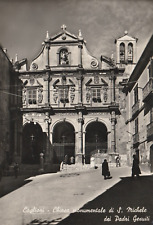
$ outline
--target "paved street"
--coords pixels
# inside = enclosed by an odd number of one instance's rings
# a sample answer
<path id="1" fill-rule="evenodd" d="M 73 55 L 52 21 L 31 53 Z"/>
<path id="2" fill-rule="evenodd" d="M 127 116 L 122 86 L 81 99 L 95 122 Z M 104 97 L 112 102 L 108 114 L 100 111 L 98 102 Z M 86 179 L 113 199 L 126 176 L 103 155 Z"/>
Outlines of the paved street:
<path id="1" fill-rule="evenodd" d="M 59 222 L 65 218 L 72 213 L 72 216 L 79 213 L 73 213 L 74 212 L 84 206 L 86 203 L 91 201 L 102 194 L 108 190 L 113 186 L 121 181 L 120 177 L 121 178 L 129 177 L 131 174 L 131 168 L 127 167 L 122 168 L 111 168 L 111 174 L 113 178 L 105 181 L 101 175 L 101 168 L 95 169 L 90 169 L 81 172 L 77 171 L 67 172 L 60 172 L 56 174 L 47 174 L 33 177 L 31 182 L 1 198 L 0 201 L 0 217 L 3 225 L 24 225 L 36 219 L 40 221 L 48 220 L 53 222 L 49 224 L 57 224 L 53 220 Z M 72 224 L 71 218 L 71 214 L 66 224 Z M 121 194 L 123 189 L 120 189 L 115 191 Z M 99 207 L 101 208 L 103 204 L 102 205 L 102 201 Z M 112 197 L 110 195 L 109 201 Z M 61 224 L 65 223 L 63 220 Z M 75 224 L 79 224 L 79 222 Z"/>

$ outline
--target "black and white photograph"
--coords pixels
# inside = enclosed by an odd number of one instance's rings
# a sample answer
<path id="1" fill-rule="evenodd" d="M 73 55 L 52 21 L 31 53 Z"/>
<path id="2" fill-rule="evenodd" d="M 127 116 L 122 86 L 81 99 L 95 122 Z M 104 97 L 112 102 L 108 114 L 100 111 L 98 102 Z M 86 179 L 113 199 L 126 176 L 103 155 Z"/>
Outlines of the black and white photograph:
<path id="1" fill-rule="evenodd" d="M 11 0 L 0 0 L 0 224 L 5 225 L 153 225 L 153 220 L 153 0 Z"/>

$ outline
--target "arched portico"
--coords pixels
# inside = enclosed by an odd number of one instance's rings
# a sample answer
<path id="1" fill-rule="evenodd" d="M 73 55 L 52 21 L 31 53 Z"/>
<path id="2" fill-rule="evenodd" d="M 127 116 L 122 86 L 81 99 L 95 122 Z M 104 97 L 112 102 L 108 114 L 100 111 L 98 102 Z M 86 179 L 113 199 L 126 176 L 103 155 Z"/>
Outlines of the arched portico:
<path id="1" fill-rule="evenodd" d="M 98 151 L 106 153 L 108 150 L 108 133 L 106 125 L 104 123 L 97 121 L 93 121 L 86 126 L 85 141 L 85 163 L 90 163 L 90 158 L 93 153 Z"/>
<path id="2" fill-rule="evenodd" d="M 23 140 L 22 163 L 31 164 L 35 164 L 39 163 L 40 157 L 40 153 L 43 152 L 44 144 L 44 137 L 43 132 L 41 126 L 37 123 L 29 122 L 31 123 L 26 123 L 23 128 Z"/>
<path id="3" fill-rule="evenodd" d="M 54 163 L 59 163 L 65 159 L 65 157 L 66 155 L 68 159 L 68 163 L 70 163 L 70 159 L 71 157 L 75 157 L 75 130 L 72 124 L 66 121 L 61 121 L 57 123 L 56 124 L 53 128 L 53 155 L 54 153 L 53 159 Z"/>

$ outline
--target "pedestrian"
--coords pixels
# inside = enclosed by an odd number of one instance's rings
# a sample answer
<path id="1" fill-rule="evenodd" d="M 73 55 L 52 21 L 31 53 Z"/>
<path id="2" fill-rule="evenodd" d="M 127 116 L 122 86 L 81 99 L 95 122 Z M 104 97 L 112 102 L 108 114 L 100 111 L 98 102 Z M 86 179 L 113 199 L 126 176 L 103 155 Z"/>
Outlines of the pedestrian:
<path id="1" fill-rule="evenodd" d="M 60 165 L 60 171 L 62 171 L 64 166 L 63 160 Z"/>
<path id="2" fill-rule="evenodd" d="M 70 159 L 70 164 L 74 164 L 74 156 L 71 156 Z"/>
<path id="3" fill-rule="evenodd" d="M 140 173 L 141 175 L 141 171 L 139 167 L 139 161 L 137 157 L 135 156 L 137 155 L 133 155 L 133 159 L 132 172 L 132 177 L 134 177 L 136 175 L 138 178 Z"/>
<path id="4" fill-rule="evenodd" d="M 104 159 L 104 162 L 102 164 L 102 174 L 104 177 L 104 179 L 108 179 L 112 178 L 110 175 L 110 173 L 108 163 L 106 159 Z"/>
<path id="5" fill-rule="evenodd" d="M 68 163 L 68 155 L 65 155 L 65 161 L 64 159 L 66 166 Z"/>
<path id="6" fill-rule="evenodd" d="M 18 163 L 15 163 L 14 168 L 14 173 L 16 179 L 18 177 L 19 167 Z"/>
<path id="7" fill-rule="evenodd" d="M 120 167 L 121 166 L 120 163 L 120 159 L 119 154 L 116 158 L 116 167 Z"/>

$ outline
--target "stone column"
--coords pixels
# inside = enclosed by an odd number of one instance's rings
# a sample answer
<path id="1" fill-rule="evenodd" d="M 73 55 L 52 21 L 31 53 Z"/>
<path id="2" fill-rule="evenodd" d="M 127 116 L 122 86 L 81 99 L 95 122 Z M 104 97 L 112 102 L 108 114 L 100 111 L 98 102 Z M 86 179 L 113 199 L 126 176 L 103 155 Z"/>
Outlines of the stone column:
<path id="1" fill-rule="evenodd" d="M 51 156 L 50 152 L 51 148 L 50 135 L 50 130 L 51 120 L 50 116 L 48 112 L 46 112 L 46 116 L 45 120 L 46 124 L 46 129 L 47 133 L 46 131 L 48 137 L 47 140 L 46 147 L 45 158 L 45 162 L 50 162 L 51 158 L 50 156 Z"/>
<path id="2" fill-rule="evenodd" d="M 115 83 L 116 77 L 113 70 L 112 72 L 111 70 L 111 75 L 109 79 L 111 80 L 111 86 L 110 84 L 111 92 L 111 102 L 112 104 L 115 103 L 116 98 L 115 93 Z"/>
<path id="3" fill-rule="evenodd" d="M 82 112 L 79 112 L 78 115 L 78 131 L 76 137 L 76 147 L 75 158 L 75 162 L 78 163 L 82 163 L 83 149 L 83 131 L 82 133 L 83 119 Z"/>
<path id="4" fill-rule="evenodd" d="M 45 94 L 45 104 L 46 106 L 50 106 L 50 83 L 51 79 L 50 75 L 50 71 L 48 71 L 47 70 L 46 75 L 44 78 L 45 84 L 44 88 L 45 92 L 44 90 Z"/>
<path id="5" fill-rule="evenodd" d="M 83 132 L 83 160 L 84 158 L 83 162 L 85 165 L 85 136 L 86 132 Z"/>
<path id="6" fill-rule="evenodd" d="M 82 83 L 83 77 L 80 71 L 79 70 L 79 74 L 77 78 L 78 82 L 78 105 L 82 105 Z"/>
<path id="7" fill-rule="evenodd" d="M 115 153 L 116 151 L 116 116 L 115 111 L 112 111 L 111 114 L 111 153 Z"/>

